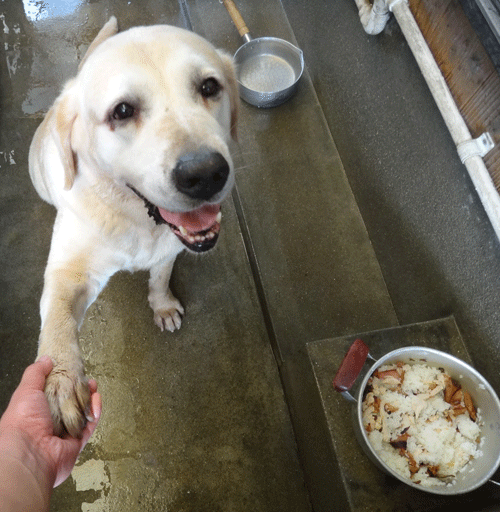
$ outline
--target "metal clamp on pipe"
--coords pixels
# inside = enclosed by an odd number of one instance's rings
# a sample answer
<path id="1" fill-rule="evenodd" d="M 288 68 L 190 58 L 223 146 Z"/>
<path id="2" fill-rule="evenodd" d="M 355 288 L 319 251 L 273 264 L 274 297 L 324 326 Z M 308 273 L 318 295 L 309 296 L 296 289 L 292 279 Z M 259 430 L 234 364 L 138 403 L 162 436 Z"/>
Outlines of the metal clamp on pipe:
<path id="1" fill-rule="evenodd" d="M 404 2 L 407 4 L 408 4 L 408 0 L 387 0 L 386 2 L 388 10 L 391 12 L 393 11 L 393 7 L 398 4 L 402 2 Z"/>
<path id="2" fill-rule="evenodd" d="M 463 164 L 469 158 L 473 156 L 477 156 L 484 157 L 495 145 L 495 144 L 489 132 L 485 132 L 479 137 L 475 139 L 471 139 L 458 144 L 457 149 L 459 156 Z"/>

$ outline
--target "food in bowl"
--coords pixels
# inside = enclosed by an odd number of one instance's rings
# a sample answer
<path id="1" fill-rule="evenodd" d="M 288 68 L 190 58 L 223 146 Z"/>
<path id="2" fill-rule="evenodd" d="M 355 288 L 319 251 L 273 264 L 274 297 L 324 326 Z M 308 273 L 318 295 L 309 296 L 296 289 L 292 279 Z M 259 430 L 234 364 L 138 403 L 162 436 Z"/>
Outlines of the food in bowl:
<path id="1" fill-rule="evenodd" d="M 412 363 L 399 362 L 379 367 L 368 380 L 362 404 L 362 418 L 369 442 L 378 455 L 392 470 L 415 483 L 426 487 L 452 484 L 457 473 L 464 470 L 471 459 L 481 456 L 480 411 L 476 410 L 469 392 L 464 389 L 441 368 L 435 368 L 419 362 Z"/>

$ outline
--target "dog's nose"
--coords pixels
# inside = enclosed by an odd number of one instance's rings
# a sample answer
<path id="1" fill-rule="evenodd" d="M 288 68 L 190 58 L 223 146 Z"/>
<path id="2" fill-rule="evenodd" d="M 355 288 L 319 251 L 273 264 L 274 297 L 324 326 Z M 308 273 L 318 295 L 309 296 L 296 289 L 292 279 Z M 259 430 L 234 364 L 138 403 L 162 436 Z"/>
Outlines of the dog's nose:
<path id="1" fill-rule="evenodd" d="M 197 199 L 209 200 L 216 194 L 222 190 L 227 180 L 229 173 L 229 164 L 220 153 L 206 150 L 188 153 L 179 158 L 176 166 L 173 171 L 173 178 L 176 189 L 192 198 Z"/>

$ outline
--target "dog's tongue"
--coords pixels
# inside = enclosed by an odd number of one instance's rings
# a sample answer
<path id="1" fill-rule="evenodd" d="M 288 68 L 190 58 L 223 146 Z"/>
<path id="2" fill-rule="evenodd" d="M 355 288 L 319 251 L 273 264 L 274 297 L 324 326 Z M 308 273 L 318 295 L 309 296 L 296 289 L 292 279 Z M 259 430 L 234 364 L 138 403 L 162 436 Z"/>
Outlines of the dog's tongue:
<path id="1" fill-rule="evenodd" d="M 160 215 L 165 221 L 178 227 L 182 226 L 191 233 L 195 233 L 209 229 L 216 221 L 217 216 L 220 211 L 220 205 L 206 205 L 198 209 L 188 212 L 178 213 L 170 212 L 159 207 L 158 208 Z"/>

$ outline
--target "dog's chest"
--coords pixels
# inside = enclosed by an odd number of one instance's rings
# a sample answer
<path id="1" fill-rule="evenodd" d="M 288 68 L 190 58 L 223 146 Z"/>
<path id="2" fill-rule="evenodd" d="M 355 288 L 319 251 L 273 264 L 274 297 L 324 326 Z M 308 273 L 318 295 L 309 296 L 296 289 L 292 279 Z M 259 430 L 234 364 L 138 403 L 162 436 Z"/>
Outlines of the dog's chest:
<path id="1" fill-rule="evenodd" d="M 104 252 L 107 258 L 113 261 L 115 268 L 132 271 L 137 270 L 148 269 L 163 260 L 173 258 L 185 248 L 167 225 L 155 225 L 153 220 L 149 218 L 142 202 L 136 201 L 119 201 L 115 199 L 121 196 L 106 190 L 104 194 L 100 187 L 95 186 L 84 190 L 84 201 L 79 202 L 83 209 L 77 213 L 78 223 L 83 227 L 83 231 L 88 231 L 90 239 L 98 240 L 97 246 L 101 246 L 102 250 L 96 250 L 100 253 Z"/>
<path id="2" fill-rule="evenodd" d="M 175 258 L 179 252 L 183 251 L 183 246 L 168 226 L 158 226 L 152 229 L 140 229 L 136 230 L 135 236 L 126 237 L 123 241 L 121 249 L 125 257 L 125 270 L 131 271 L 148 269 L 164 260 Z"/>

